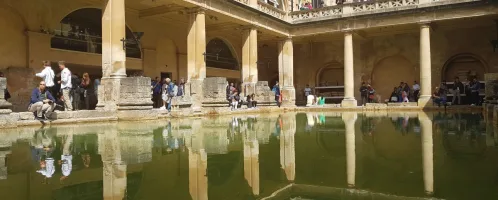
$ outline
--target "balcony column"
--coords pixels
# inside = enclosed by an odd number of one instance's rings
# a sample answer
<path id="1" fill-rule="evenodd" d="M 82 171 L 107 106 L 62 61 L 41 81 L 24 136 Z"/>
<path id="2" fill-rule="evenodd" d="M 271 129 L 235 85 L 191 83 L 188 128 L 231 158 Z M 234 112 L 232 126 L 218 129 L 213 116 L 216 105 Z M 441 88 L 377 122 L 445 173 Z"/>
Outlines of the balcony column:
<path id="1" fill-rule="evenodd" d="M 258 81 L 258 70 L 257 65 L 258 59 L 257 28 L 252 27 L 244 31 L 243 38 L 242 61 L 242 79 L 243 83 L 242 96 L 244 97 L 253 93 L 255 93 L 255 86 Z"/>
<path id="2" fill-rule="evenodd" d="M 434 174 L 433 164 L 434 166 L 433 159 L 433 129 L 432 131 L 433 125 L 432 120 L 428 117 L 426 113 L 420 113 L 418 117 L 422 128 L 421 132 L 422 152 L 423 171 L 424 189 L 426 194 L 431 196 L 434 192 Z"/>
<path id="3" fill-rule="evenodd" d="M 420 24 L 420 87 L 421 85 L 420 96 L 418 102 L 419 107 L 424 107 L 428 105 L 431 100 L 431 89 L 432 85 L 431 76 L 431 59 L 430 36 L 430 25 L 426 23 Z"/>
<path id="4" fill-rule="evenodd" d="M 203 89 L 202 90 L 203 81 L 206 77 L 206 64 L 205 60 L 206 46 L 205 21 L 205 10 L 199 8 L 195 8 L 190 11 L 189 29 L 188 33 L 187 48 L 188 51 L 187 56 L 188 61 L 187 74 L 188 83 L 187 86 L 189 89 L 190 95 L 192 98 L 192 107 L 194 111 L 200 111 L 201 107 L 202 107 Z"/>
<path id="5" fill-rule="evenodd" d="M 355 107 L 357 106 L 357 102 L 354 96 L 354 71 L 353 38 L 352 31 L 346 31 L 344 34 L 344 98 L 341 104 L 342 107 L 349 108 Z"/>
<path id="6" fill-rule="evenodd" d="M 343 113 L 342 118 L 343 122 L 345 123 L 346 139 L 346 159 L 347 169 L 347 181 L 348 187 L 355 187 L 355 183 L 356 161 L 355 140 L 355 123 L 357 119 L 357 114 L 355 113 Z"/>
<path id="7" fill-rule="evenodd" d="M 295 106 L 295 89 L 293 84 L 294 82 L 293 77 L 294 79 L 293 60 L 293 45 L 292 38 L 287 38 L 287 39 L 279 43 L 279 84 L 281 92 L 282 98 L 282 106 L 287 107 L 291 107 Z"/>
<path id="8" fill-rule="evenodd" d="M 105 0 L 102 18 L 102 62 L 103 78 L 113 77 L 114 78 L 122 78 L 126 77 L 126 51 L 124 48 L 125 43 L 122 41 L 126 39 L 125 9 L 125 0 Z"/>
<path id="9" fill-rule="evenodd" d="M 294 182 L 295 178 L 295 166 L 296 162 L 295 155 L 295 144 L 296 122 L 296 116 L 292 114 L 285 114 L 280 116 L 277 120 L 279 120 L 277 123 L 281 124 L 280 143 L 280 159 L 281 167 L 284 171 L 288 181 Z"/>

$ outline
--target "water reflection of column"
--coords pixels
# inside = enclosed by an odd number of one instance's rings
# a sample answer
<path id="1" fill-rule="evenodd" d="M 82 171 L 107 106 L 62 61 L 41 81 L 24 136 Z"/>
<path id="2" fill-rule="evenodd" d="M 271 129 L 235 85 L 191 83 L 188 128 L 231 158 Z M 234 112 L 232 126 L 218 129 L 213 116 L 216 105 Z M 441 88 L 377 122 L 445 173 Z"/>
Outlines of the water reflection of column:
<path id="1" fill-rule="evenodd" d="M 254 195 L 259 195 L 259 186 L 260 182 L 259 175 L 259 143 L 255 134 L 254 130 L 253 132 L 246 132 L 243 138 L 244 139 L 243 143 L 244 147 L 244 176 L 252 190 Z M 253 133 L 253 135 L 249 134 Z"/>
<path id="2" fill-rule="evenodd" d="M 355 124 L 357 117 L 357 113 L 343 113 L 342 118 L 345 124 L 346 149 L 347 174 L 347 181 L 348 187 L 354 187 L 355 185 L 356 160 L 355 143 Z"/>
<path id="3" fill-rule="evenodd" d="M 419 120 L 421 124 L 422 128 L 422 148 L 423 174 L 425 194 L 432 195 L 434 192 L 433 159 L 433 140 L 432 121 L 424 112 L 419 115 Z"/>
<path id="4" fill-rule="evenodd" d="M 121 151 L 118 134 L 117 127 L 112 126 L 103 133 L 104 134 L 99 134 L 99 152 L 101 152 L 103 163 L 103 191 L 104 200 L 118 200 L 124 199 L 125 195 L 127 179 L 126 174 L 127 166 L 122 160 L 121 155 Z"/>
<path id="5" fill-rule="evenodd" d="M 187 144 L 189 153 L 189 190 L 192 200 L 208 200 L 208 187 L 207 166 L 207 154 L 204 148 L 204 133 L 202 130 L 202 121 L 198 119 L 192 121 L 192 132 L 190 142 Z"/>
<path id="6" fill-rule="evenodd" d="M 294 137 L 296 130 L 296 118 L 294 114 L 285 114 L 279 119 L 282 126 L 280 136 L 280 160 L 281 166 L 285 173 L 288 181 L 294 181 L 295 177 L 295 142 Z"/>

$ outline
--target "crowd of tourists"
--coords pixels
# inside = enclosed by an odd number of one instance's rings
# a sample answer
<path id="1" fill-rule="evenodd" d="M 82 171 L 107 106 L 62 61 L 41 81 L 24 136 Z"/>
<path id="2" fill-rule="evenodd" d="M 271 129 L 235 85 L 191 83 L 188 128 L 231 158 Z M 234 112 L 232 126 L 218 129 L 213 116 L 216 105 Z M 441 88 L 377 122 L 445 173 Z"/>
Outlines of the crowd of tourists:
<path id="1" fill-rule="evenodd" d="M 158 108 L 162 110 L 166 110 L 171 111 L 172 103 L 173 98 L 177 96 L 184 96 L 185 92 L 185 81 L 182 77 L 178 83 L 175 79 L 173 82 L 170 78 L 164 78 L 160 81 L 159 77 L 155 77 L 151 83 L 153 107 Z"/>
<path id="2" fill-rule="evenodd" d="M 37 86 L 32 90 L 28 107 L 28 111 L 34 113 L 36 119 L 41 120 L 49 119 L 54 110 L 69 111 L 86 109 L 88 110 L 95 109 L 97 102 L 98 86 L 100 83 L 100 79 L 91 80 L 88 73 L 84 73 L 82 77 L 76 74 L 73 74 L 66 66 L 64 61 L 59 61 L 58 64 L 60 71 L 57 75 L 52 68 L 50 61 L 43 61 L 42 71 L 34 75 L 42 79 Z M 11 95 L 9 91 L 5 90 L 4 95 L 6 100 L 10 99 Z M 4 77 L 4 73 L 0 73 L 0 77 Z"/>

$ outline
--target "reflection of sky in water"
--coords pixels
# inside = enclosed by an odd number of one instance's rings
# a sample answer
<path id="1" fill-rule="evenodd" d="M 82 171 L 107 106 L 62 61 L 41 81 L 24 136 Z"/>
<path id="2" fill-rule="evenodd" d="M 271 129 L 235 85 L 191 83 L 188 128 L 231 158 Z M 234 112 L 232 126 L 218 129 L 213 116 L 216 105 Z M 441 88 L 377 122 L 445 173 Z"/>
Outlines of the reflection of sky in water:
<path id="1" fill-rule="evenodd" d="M 103 193 L 133 199 L 254 199 L 267 196 L 290 183 L 315 186 L 329 192 L 342 188 L 354 187 L 371 195 L 388 194 L 398 196 L 425 197 L 427 190 L 433 190 L 434 197 L 446 199 L 498 199 L 498 153 L 496 147 L 498 129 L 484 123 L 481 114 L 465 113 L 429 113 L 422 119 L 419 112 L 375 116 L 371 114 L 311 113 L 228 117 L 150 122 L 47 127 L 43 128 L 23 128 L 7 131 L 0 143 L 0 194 L 14 200 L 23 199 L 27 195 L 39 195 L 39 199 L 74 199 L 85 194 L 91 198 L 102 199 Z M 312 190 L 307 196 L 302 194 L 303 198 L 316 199 Z M 26 189 L 45 187 L 50 189 Z M 108 182 L 115 186 L 108 186 Z"/>

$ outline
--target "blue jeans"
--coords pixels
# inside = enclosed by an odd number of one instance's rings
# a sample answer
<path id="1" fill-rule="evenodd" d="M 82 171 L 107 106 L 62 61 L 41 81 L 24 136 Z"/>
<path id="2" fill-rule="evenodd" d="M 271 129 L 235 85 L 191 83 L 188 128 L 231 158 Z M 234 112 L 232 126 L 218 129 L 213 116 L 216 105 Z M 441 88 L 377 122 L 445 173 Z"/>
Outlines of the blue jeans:
<path id="1" fill-rule="evenodd" d="M 172 98 L 171 96 L 168 100 L 167 105 L 167 110 L 170 111 L 171 111 L 171 104 Z"/>

